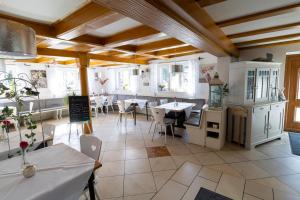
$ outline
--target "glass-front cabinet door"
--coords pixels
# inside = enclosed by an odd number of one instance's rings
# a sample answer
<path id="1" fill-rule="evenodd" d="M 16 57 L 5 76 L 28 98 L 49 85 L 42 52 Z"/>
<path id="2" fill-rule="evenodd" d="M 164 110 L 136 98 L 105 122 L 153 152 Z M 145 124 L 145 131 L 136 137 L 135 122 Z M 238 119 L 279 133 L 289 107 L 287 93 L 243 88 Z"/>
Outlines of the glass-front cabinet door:
<path id="1" fill-rule="evenodd" d="M 256 70 L 254 69 L 248 69 L 247 71 L 247 75 L 246 80 L 247 78 L 246 87 L 246 102 L 249 103 L 253 103 L 255 98 L 255 78 Z"/>
<path id="2" fill-rule="evenodd" d="M 255 102 L 259 102 L 268 101 L 269 99 L 269 91 L 270 73 L 270 69 L 268 68 L 258 68 L 256 72 L 256 89 L 255 98 Z"/>
<path id="3" fill-rule="evenodd" d="M 270 74 L 270 86 L 269 95 L 270 101 L 277 101 L 278 99 L 279 80 L 279 68 L 272 68 Z"/>

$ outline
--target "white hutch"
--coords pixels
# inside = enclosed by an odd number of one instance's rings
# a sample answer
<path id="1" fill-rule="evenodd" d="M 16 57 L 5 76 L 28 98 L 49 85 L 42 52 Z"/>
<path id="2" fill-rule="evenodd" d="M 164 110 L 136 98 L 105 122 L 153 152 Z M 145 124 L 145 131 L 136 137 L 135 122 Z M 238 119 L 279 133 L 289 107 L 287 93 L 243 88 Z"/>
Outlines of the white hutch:
<path id="1" fill-rule="evenodd" d="M 283 130 L 283 125 L 285 110 L 285 102 L 279 102 L 278 99 L 279 75 L 281 63 L 244 61 L 245 62 L 239 62 L 231 63 L 229 74 L 229 90 L 228 105 L 229 109 L 228 116 L 228 123 L 227 140 L 236 142 L 243 145 L 248 149 L 255 146 L 281 137 Z"/>

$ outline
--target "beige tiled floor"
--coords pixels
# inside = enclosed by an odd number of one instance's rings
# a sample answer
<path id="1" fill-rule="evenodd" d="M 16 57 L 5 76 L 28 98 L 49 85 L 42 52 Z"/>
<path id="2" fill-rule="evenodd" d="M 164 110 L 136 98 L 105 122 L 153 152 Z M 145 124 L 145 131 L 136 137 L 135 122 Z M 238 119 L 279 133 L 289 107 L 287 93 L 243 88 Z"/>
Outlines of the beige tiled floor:
<path id="1" fill-rule="evenodd" d="M 94 134 L 103 141 L 101 156 L 103 167 L 96 172 L 96 188 L 102 200 L 145 200 L 149 199 L 162 200 L 176 199 L 193 200 L 201 186 L 232 198 L 246 200 L 269 199 L 281 200 L 290 199 L 300 199 L 300 157 L 294 156 L 290 153 L 288 137 L 285 135 L 282 140 L 277 140 L 260 146 L 250 152 L 231 144 L 227 144 L 222 151 L 216 151 L 196 145 L 186 143 L 186 136 L 182 138 L 176 137 L 174 141 L 168 136 L 166 146 L 172 156 L 148 158 L 145 147 L 164 146 L 164 139 L 157 133 L 152 141 L 152 134 L 147 134 L 151 123 L 142 115 L 138 115 L 137 125 L 133 126 L 133 121 L 129 118 L 126 127 L 124 123 L 117 127 L 117 116 L 112 113 L 93 118 Z M 57 124 L 54 143 L 64 142 L 74 148 L 79 149 L 79 137 L 74 126 L 70 141 L 68 141 L 68 118 L 58 121 L 48 121 Z"/>

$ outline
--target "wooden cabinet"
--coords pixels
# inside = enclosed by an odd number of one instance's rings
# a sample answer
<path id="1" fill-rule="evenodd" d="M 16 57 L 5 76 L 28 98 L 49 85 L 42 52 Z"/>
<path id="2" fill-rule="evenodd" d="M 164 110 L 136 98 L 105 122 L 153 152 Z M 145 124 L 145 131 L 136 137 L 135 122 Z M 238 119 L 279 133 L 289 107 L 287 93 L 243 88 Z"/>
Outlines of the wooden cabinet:
<path id="1" fill-rule="evenodd" d="M 261 107 L 257 107 L 253 108 L 252 123 L 252 132 L 251 139 L 252 143 L 256 143 L 263 140 L 267 138 L 267 127 L 268 121 L 269 107 L 267 106 L 259 106 Z"/>
<path id="2" fill-rule="evenodd" d="M 248 149 L 250 149 L 258 145 L 281 137 L 283 132 L 283 123 L 285 111 L 285 106 L 286 102 L 275 102 L 271 103 L 265 103 L 261 105 L 243 105 L 245 106 L 237 105 L 229 105 L 228 119 L 228 125 L 227 140 L 242 144 Z M 238 128 L 241 121 L 238 121 L 238 116 L 241 116 L 241 112 L 244 117 L 245 121 L 242 131 Z M 238 140 L 234 138 L 247 138 L 244 140 Z"/>
<path id="3" fill-rule="evenodd" d="M 201 122 L 199 125 L 195 126 L 187 123 L 185 124 L 187 133 L 188 135 L 188 142 L 191 143 L 196 144 L 210 148 L 220 150 L 224 145 L 226 137 L 226 108 L 222 108 L 224 109 L 212 110 L 208 110 L 202 111 L 203 113 L 201 118 Z"/>
<path id="4" fill-rule="evenodd" d="M 238 62 L 230 64 L 229 81 L 229 102 L 237 104 L 250 104 L 264 102 L 272 101 L 276 101 L 278 95 L 279 71 L 281 64 L 279 63 L 257 62 L 252 62 Z"/>
<path id="5" fill-rule="evenodd" d="M 269 117 L 267 129 L 268 129 L 268 138 L 270 138 L 277 137 L 278 133 L 282 133 L 283 129 L 283 125 L 285 109 L 285 103 L 280 103 L 276 104 L 272 104 L 269 113 L 268 117 Z"/>
<path id="6" fill-rule="evenodd" d="M 280 138 L 283 131 L 283 123 L 285 111 L 285 106 L 286 102 L 278 102 L 279 78 L 280 69 L 281 63 L 258 62 L 247 61 L 241 62 L 231 63 L 229 75 L 229 90 L 228 107 L 231 108 L 228 124 L 228 133 L 227 140 L 236 142 L 237 138 L 247 138 L 244 140 L 238 140 L 238 143 L 244 144 L 248 149 L 259 144 L 278 138 Z M 234 123 L 239 123 L 233 119 L 238 119 L 243 115 L 242 119 L 246 121 L 243 125 L 243 127 L 236 130 L 239 126 Z M 237 110 L 245 110 L 245 113 L 241 114 L 234 111 Z"/>

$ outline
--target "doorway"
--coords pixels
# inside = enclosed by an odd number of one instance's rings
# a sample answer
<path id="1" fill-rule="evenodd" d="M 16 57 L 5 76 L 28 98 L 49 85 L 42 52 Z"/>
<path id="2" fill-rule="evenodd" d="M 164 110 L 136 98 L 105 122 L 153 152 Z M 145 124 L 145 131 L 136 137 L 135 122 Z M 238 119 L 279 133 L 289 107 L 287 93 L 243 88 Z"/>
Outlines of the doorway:
<path id="1" fill-rule="evenodd" d="M 286 112 L 285 125 L 285 130 L 287 131 L 291 131 L 300 132 L 300 55 L 288 55 L 286 58 L 285 80 L 284 82 L 285 88 L 285 94 L 288 100 Z"/>

